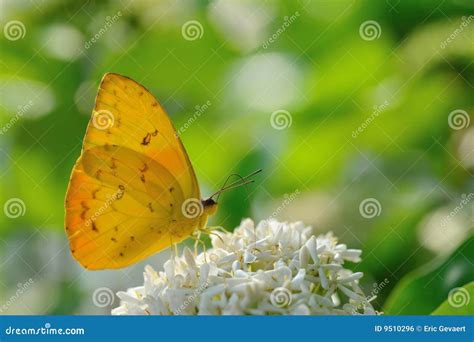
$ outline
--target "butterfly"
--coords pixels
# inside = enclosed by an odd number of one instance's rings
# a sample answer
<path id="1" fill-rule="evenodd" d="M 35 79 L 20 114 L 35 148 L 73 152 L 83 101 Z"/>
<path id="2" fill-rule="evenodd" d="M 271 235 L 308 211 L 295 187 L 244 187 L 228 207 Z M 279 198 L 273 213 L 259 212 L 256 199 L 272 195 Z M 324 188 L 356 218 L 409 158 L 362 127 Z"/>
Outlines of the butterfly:
<path id="1" fill-rule="evenodd" d="M 221 189 L 205 200 L 201 200 L 200 188 L 193 168 L 183 145 L 169 117 L 156 99 L 146 88 L 129 78 L 115 73 L 106 73 L 102 79 L 84 139 L 81 154 L 73 167 L 65 201 L 65 227 L 72 255 L 84 268 L 93 270 L 122 268 L 128 266 L 181 241 L 206 227 L 208 217 L 216 212 L 218 199 L 221 193 L 230 189 L 253 182 L 249 178 L 262 170 L 257 171 L 230 184 L 226 181 Z"/>

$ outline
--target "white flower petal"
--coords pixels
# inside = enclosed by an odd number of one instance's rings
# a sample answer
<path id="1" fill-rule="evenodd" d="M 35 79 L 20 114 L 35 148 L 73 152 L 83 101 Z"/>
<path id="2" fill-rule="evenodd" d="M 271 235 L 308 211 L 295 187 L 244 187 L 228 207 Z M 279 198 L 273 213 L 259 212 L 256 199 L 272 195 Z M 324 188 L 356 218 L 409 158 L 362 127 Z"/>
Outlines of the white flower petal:
<path id="1" fill-rule="evenodd" d="M 121 301 L 120 306 L 112 310 L 112 315 L 125 315 L 129 314 L 144 315 L 240 315 L 244 314 L 259 315 L 273 314 L 304 315 L 377 314 L 357 283 L 364 275 L 360 272 L 353 273 L 344 267 L 344 261 L 360 262 L 361 251 L 356 249 L 347 249 L 346 245 L 339 243 L 332 233 L 315 236 L 312 229 L 299 222 L 293 223 L 279 222 L 273 219 L 262 221 L 256 225 L 250 219 L 246 219 L 231 233 L 216 232 L 220 238 L 211 235 L 212 249 L 195 256 L 189 248 L 184 248 L 182 255 L 164 263 L 163 272 L 157 272 L 150 266 L 145 266 L 144 285 L 117 294 Z"/>
<path id="2" fill-rule="evenodd" d="M 183 255 L 185 260 L 187 264 L 188 265 L 192 267 L 196 266 L 195 260 L 193 254 L 189 248 L 187 246 L 185 249 L 184 247 Z"/>
<path id="3" fill-rule="evenodd" d="M 354 281 L 355 281 L 362 278 L 363 274 L 362 272 L 357 272 L 348 276 L 339 278 L 339 282 L 344 283 L 348 283 Z"/>

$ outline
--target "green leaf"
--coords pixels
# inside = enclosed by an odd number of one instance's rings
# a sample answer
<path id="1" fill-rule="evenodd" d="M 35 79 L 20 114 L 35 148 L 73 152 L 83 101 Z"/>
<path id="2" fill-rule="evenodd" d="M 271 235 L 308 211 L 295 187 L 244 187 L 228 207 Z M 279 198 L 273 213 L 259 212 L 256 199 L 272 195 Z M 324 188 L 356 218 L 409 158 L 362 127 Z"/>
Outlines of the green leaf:
<path id="1" fill-rule="evenodd" d="M 474 282 L 471 282 L 462 287 L 452 289 L 448 295 L 448 297 L 436 310 L 432 312 L 432 315 L 470 315 L 474 314 Z"/>
<path id="2" fill-rule="evenodd" d="M 462 286 L 474 280 L 474 274 L 472 271 L 472 265 L 474 262 L 474 236 L 471 236 L 448 257 L 441 260 L 436 260 L 408 274 L 399 282 L 390 295 L 385 304 L 384 311 L 386 314 L 399 315 L 411 315 L 415 314 L 420 315 L 429 314 L 435 310 L 448 296 L 449 292 L 454 288 Z"/>

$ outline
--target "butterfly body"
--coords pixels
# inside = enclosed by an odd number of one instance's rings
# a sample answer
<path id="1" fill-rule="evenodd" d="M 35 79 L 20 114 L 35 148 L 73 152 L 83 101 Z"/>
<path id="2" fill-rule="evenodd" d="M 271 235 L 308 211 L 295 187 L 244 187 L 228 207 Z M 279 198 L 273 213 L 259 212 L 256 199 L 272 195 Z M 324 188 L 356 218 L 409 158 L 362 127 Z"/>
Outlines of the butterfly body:
<path id="1" fill-rule="evenodd" d="M 72 254 L 82 266 L 88 269 L 105 269 L 125 267 L 183 240 L 206 226 L 208 217 L 216 211 L 218 205 L 211 199 L 201 201 L 199 185 L 186 152 L 168 116 L 151 93 L 135 81 L 117 74 L 109 73 L 103 77 L 96 99 L 95 107 L 84 138 L 81 154 L 73 169 L 66 197 L 66 211 L 65 224 Z"/>

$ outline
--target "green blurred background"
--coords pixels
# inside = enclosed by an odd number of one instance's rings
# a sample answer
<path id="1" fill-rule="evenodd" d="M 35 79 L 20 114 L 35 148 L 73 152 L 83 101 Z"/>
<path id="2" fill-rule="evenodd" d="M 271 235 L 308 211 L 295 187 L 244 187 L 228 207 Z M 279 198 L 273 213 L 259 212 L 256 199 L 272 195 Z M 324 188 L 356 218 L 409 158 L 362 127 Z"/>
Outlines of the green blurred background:
<path id="1" fill-rule="evenodd" d="M 70 256 L 63 226 L 65 192 L 73 164 L 78 156 L 100 78 L 108 71 L 126 75 L 145 85 L 166 108 L 177 128 L 184 128 L 181 137 L 197 173 L 204 196 L 216 190 L 231 172 L 245 173 L 263 167 L 255 185 L 222 195 L 219 212 L 211 222 L 232 229 L 246 216 L 258 221 L 273 215 L 281 220 L 303 221 L 320 232 L 332 231 L 349 247 L 363 249 L 363 262 L 352 268 L 365 273 L 361 283 L 369 294 L 377 289 L 376 309 L 393 314 L 429 314 L 445 300 L 451 290 L 474 280 L 473 205 L 474 140 L 473 113 L 474 2 L 467 0 L 421 1 L 145 1 L 2 0 L 0 15 L 3 32 L 0 38 L 1 63 L 0 152 L 0 289 L 0 314 L 106 314 L 119 303 L 116 298 L 105 306 L 93 304 L 93 291 L 104 286 L 115 291 L 142 284 L 143 266 L 148 263 L 157 268 L 170 256 L 168 251 L 124 270 L 92 272 L 83 270 Z"/>

